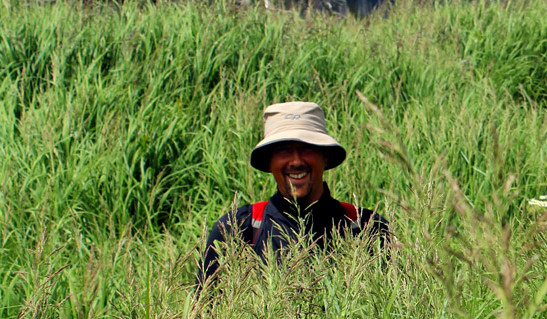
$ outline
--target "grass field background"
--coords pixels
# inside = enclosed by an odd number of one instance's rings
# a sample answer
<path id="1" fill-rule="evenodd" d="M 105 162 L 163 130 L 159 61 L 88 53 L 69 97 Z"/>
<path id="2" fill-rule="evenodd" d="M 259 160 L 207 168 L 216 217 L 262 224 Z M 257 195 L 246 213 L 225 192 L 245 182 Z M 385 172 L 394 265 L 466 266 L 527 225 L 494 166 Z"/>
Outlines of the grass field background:
<path id="1" fill-rule="evenodd" d="M 398 1 L 387 13 L 380 12 L 361 20 L 311 13 L 238 7 L 222 2 L 209 6 L 202 3 L 99 5 L 60 1 L 53 5 L 4 0 L 0 1 L 0 317 L 79 317 L 185 318 L 189 317 L 250 318 L 545 318 L 547 314 L 547 208 L 530 205 L 529 200 L 547 194 L 547 4 L 543 1 Z M 282 262 L 260 263 L 247 246 L 234 239 L 222 246 L 222 267 L 216 285 L 207 286 L 199 297 L 194 292 L 195 274 L 207 227 L 234 205 L 266 200 L 275 190 L 274 178 L 250 168 L 249 154 L 262 135 L 261 113 L 266 105 L 293 100 L 315 101 L 324 107 L 329 130 L 348 150 L 347 162 L 325 175 L 335 198 L 373 208 L 386 217 L 396 238 L 389 249 L 371 256 L 365 239 L 335 240 L 335 251 L 320 251 L 302 235 Z"/>

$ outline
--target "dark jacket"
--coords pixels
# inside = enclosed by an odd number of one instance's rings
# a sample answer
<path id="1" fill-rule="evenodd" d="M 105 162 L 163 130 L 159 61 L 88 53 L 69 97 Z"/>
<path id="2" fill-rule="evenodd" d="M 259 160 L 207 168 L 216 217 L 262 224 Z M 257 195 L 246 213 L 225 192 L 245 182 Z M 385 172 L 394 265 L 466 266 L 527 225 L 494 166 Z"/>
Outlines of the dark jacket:
<path id="1" fill-rule="evenodd" d="M 213 248 L 214 241 L 224 241 L 226 235 L 234 234 L 233 226 L 236 221 L 243 240 L 250 244 L 254 241 L 252 237 L 256 236 L 255 243 L 252 248 L 262 258 L 265 246 L 271 238 L 271 248 L 275 251 L 287 246 L 287 235 L 294 239 L 303 224 L 306 234 L 313 234 L 313 238 L 321 248 L 331 238 L 333 229 L 345 230 L 350 229 L 353 234 L 358 234 L 368 222 L 373 222 L 371 230 L 386 237 L 388 236 L 388 227 L 387 222 L 384 218 L 369 209 L 359 209 L 361 225 L 357 225 L 347 218 L 344 207 L 331 196 L 328 186 L 324 183 L 324 191 L 320 199 L 307 207 L 299 207 L 281 195 L 279 191 L 271 197 L 265 208 L 261 227 L 258 233 L 254 234 L 252 223 L 252 205 L 246 205 L 239 208 L 235 214 L 229 213 L 222 216 L 213 226 L 207 241 L 207 245 L 203 263 L 205 271 L 205 276 L 203 276 L 203 269 L 200 269 L 198 276 L 198 284 L 202 283 L 216 271 L 218 267 L 217 259 L 218 255 Z"/>

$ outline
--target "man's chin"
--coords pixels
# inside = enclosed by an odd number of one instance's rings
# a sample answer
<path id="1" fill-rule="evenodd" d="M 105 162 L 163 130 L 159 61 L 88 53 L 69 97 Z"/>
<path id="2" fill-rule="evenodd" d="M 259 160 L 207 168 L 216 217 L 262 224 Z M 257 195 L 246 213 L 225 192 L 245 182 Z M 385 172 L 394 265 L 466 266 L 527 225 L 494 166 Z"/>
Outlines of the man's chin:
<path id="1" fill-rule="evenodd" d="M 309 197 L 310 193 L 309 191 L 303 191 L 301 192 L 297 192 L 292 194 L 292 199 L 296 199 L 296 201 L 300 204 L 308 204 Z"/>

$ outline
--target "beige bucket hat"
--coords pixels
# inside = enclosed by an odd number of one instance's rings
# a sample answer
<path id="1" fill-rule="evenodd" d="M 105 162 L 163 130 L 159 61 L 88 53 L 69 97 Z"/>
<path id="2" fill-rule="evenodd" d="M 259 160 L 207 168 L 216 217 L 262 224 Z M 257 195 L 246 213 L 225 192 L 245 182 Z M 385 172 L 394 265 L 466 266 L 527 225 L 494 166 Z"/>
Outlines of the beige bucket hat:
<path id="1" fill-rule="evenodd" d="M 264 139 L 258 143 L 251 153 L 251 164 L 254 168 L 268 173 L 271 154 L 274 145 L 280 142 L 291 141 L 297 141 L 317 146 L 325 149 L 325 152 L 328 156 L 327 170 L 335 167 L 342 163 L 346 156 L 346 151 L 335 139 L 328 134 L 325 123 L 324 114 L 320 106 L 312 102 L 289 102 L 285 103 L 273 104 L 266 108 L 263 117 L 265 126 L 264 133 Z"/>

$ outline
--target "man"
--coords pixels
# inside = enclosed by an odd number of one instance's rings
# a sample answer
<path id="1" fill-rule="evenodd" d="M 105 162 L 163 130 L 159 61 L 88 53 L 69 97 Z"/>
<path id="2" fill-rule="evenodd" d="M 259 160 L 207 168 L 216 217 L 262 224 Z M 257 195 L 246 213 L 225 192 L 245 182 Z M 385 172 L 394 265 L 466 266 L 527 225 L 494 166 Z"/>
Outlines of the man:
<path id="1" fill-rule="evenodd" d="M 327 133 L 323 111 L 317 104 L 308 102 L 288 102 L 269 106 L 264 112 L 265 138 L 252 150 L 250 162 L 254 168 L 272 174 L 277 184 L 278 190 L 268 201 L 240 207 L 235 214 L 228 213 L 220 218 L 214 225 L 208 238 L 203 270 L 198 276 L 198 285 L 202 283 L 218 269 L 217 254 L 213 247 L 215 241 L 225 241 L 225 235 L 231 234 L 232 224 L 237 223 L 244 241 L 252 245 L 255 252 L 262 258 L 266 243 L 275 251 L 287 246 L 286 235 L 294 236 L 299 232 L 299 228 L 304 225 L 306 234 L 310 234 L 321 246 L 332 237 L 332 232 L 336 230 L 348 229 L 357 234 L 371 220 L 372 231 L 387 237 L 387 222 L 378 215 L 369 210 L 359 209 L 359 219 L 357 211 L 352 205 L 340 202 L 331 197 L 328 187 L 323 181 L 323 174 L 325 170 L 334 168 L 342 163 L 346 156 L 346 151 L 336 140 Z"/>

